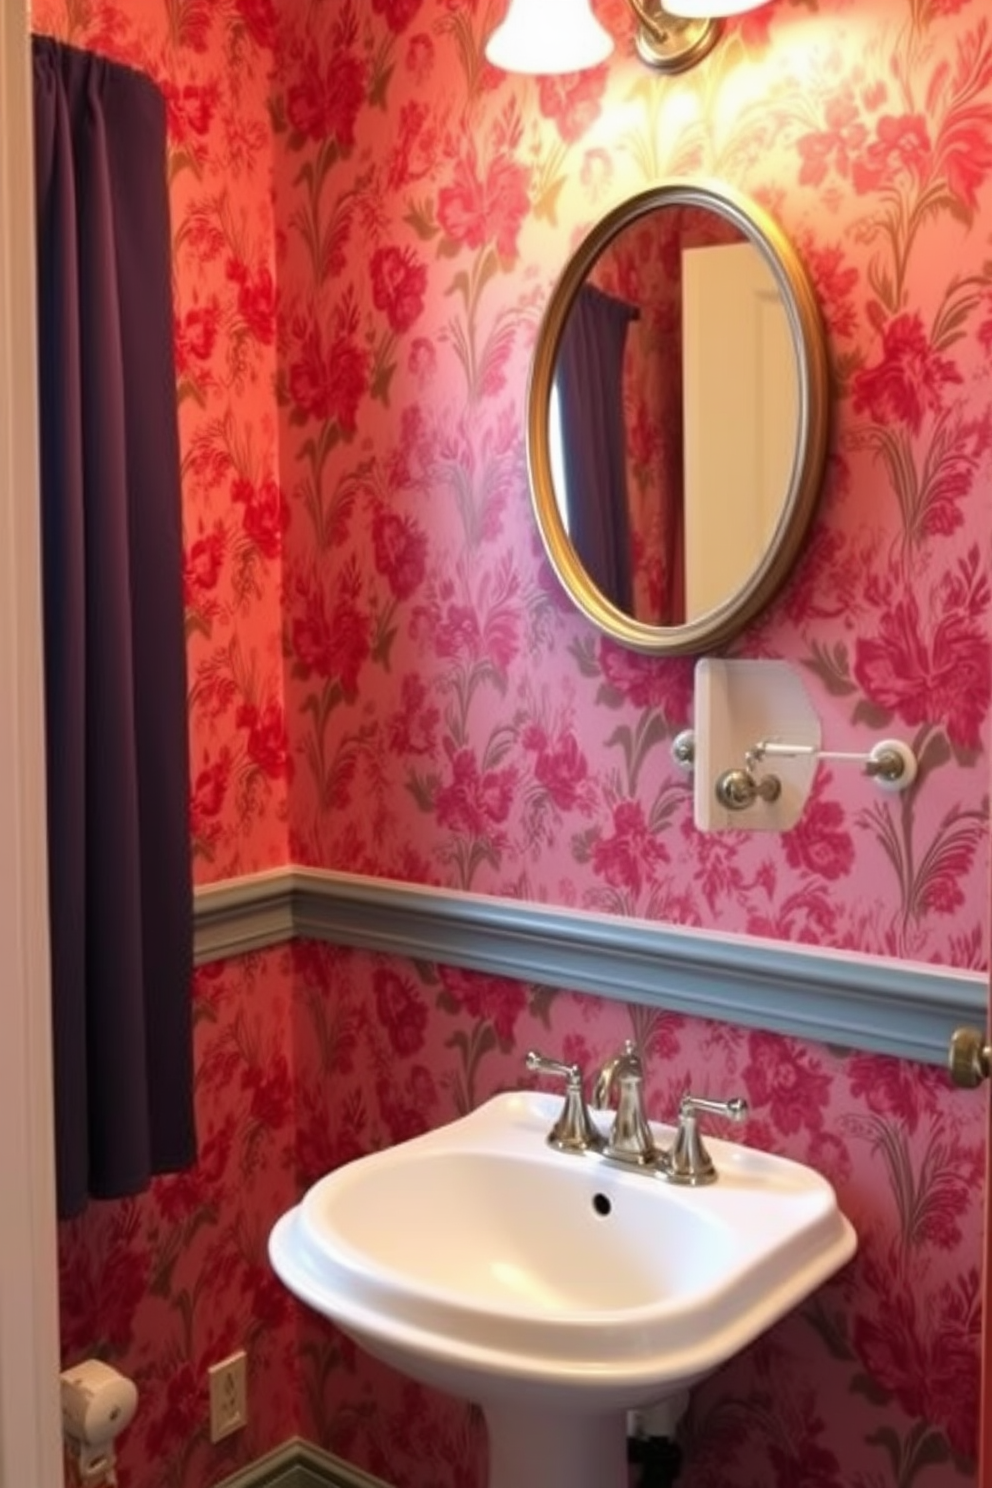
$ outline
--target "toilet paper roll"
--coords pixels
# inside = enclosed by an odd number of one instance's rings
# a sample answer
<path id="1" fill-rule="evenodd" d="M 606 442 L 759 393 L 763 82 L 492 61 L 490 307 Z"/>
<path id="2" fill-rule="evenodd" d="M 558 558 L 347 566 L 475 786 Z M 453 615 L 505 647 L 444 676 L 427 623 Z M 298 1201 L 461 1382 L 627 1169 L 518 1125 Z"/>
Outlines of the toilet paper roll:
<path id="1" fill-rule="evenodd" d="M 101 1446 L 113 1440 L 131 1421 L 136 1411 L 138 1394 L 134 1382 L 100 1360 L 85 1360 L 61 1373 L 61 1400 L 64 1433 L 75 1441 L 93 1446 Z"/>

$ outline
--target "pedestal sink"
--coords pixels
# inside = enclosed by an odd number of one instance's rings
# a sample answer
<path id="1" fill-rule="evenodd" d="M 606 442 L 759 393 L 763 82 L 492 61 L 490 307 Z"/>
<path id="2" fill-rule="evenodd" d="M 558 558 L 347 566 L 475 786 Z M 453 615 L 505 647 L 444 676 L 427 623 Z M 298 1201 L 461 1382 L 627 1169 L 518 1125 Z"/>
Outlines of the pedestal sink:
<path id="1" fill-rule="evenodd" d="M 522 1090 L 496 1097 L 469 1115 L 421 1137 L 352 1162 L 317 1182 L 272 1230 L 268 1249 L 275 1272 L 297 1297 L 331 1319 L 365 1349 L 411 1377 L 482 1405 L 490 1435 L 490 1488 L 626 1488 L 626 1413 L 679 1394 L 749 1343 L 843 1265 L 855 1251 L 856 1239 L 827 1180 L 808 1168 L 780 1157 L 713 1139 L 708 1143 L 720 1176 L 710 1187 L 682 1188 L 592 1155 L 557 1153 L 544 1142 L 561 1100 Z M 659 1145 L 666 1146 L 672 1133 L 658 1126 Z"/>

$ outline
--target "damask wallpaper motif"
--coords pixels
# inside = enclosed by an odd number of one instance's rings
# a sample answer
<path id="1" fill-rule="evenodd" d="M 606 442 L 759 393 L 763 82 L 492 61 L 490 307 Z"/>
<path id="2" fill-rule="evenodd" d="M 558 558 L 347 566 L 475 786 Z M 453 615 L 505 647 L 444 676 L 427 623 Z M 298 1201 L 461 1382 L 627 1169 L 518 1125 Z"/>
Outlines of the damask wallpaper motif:
<path id="1" fill-rule="evenodd" d="M 991 682 L 987 489 L 992 471 L 992 34 L 981 0 L 779 1 L 735 24 L 700 70 L 662 82 L 632 60 L 623 0 L 599 7 L 622 47 L 591 75 L 541 82 L 498 75 L 481 58 L 496 0 L 299 0 L 34 0 L 34 27 L 148 69 L 168 94 L 190 657 L 196 870 L 201 883 L 292 861 L 976 969 L 987 963 L 987 760 Z M 814 1163 L 832 1178 L 862 1240 L 858 1259 L 821 1295 L 697 1391 L 686 1429 L 685 1487 L 954 1488 L 968 1482 L 976 1432 L 982 1105 L 949 1090 L 940 1071 L 460 972 L 306 945 L 200 971 L 196 991 L 200 1164 L 126 1204 L 96 1205 L 63 1232 L 62 1319 L 66 1358 L 97 1348 L 137 1377 L 143 1403 L 121 1453 L 125 1488 L 202 1488 L 298 1430 L 401 1488 L 476 1488 L 485 1450 L 476 1414 L 383 1371 L 281 1294 L 263 1260 L 267 1227 L 305 1183 L 331 1164 L 445 1119 L 520 1078 L 523 1051 L 533 1043 L 591 1066 L 631 1035 L 647 1050 L 652 1111 L 670 1113 L 683 1086 L 747 1095 L 755 1111 L 745 1138 Z M 568 247 L 619 197 L 664 177 L 713 175 L 758 198 L 781 222 L 809 266 L 827 327 L 835 390 L 830 468 L 807 554 L 779 600 L 734 649 L 801 668 L 832 747 L 865 747 L 883 733 L 905 734 L 922 758 L 919 788 L 893 802 L 841 767 L 821 770 L 812 805 L 793 833 L 700 835 L 667 744 L 691 715 L 692 665 L 627 654 L 592 632 L 563 597 L 542 556 L 530 513 L 522 438 L 526 369 L 542 309 Z M 251 1352 L 251 1430 L 215 1449 L 206 1442 L 205 1364 L 243 1341 Z"/>

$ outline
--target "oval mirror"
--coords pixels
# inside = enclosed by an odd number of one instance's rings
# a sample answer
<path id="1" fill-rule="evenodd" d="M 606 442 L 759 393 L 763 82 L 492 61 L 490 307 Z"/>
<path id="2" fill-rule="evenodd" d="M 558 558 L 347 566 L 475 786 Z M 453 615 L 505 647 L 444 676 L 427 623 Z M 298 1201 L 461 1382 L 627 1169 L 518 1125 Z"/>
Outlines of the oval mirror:
<path id="1" fill-rule="evenodd" d="M 580 243 L 552 292 L 537 338 L 528 390 L 527 458 L 534 507 L 548 557 L 571 598 L 592 621 L 619 642 L 651 653 L 698 653 L 732 638 L 769 600 L 787 576 L 809 526 L 822 478 L 828 424 L 827 359 L 815 298 L 803 265 L 779 228 L 762 208 L 733 192 L 701 182 L 675 182 L 646 190 L 613 209 Z"/>

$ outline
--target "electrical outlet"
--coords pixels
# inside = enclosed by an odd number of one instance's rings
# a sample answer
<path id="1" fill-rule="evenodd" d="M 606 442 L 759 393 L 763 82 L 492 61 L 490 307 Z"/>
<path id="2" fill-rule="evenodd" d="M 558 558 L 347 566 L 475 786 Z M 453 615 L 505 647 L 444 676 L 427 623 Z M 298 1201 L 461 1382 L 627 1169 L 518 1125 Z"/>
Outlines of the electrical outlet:
<path id="1" fill-rule="evenodd" d="M 210 1410 L 210 1440 L 215 1443 L 247 1425 L 246 1355 L 243 1349 L 208 1367 Z"/>

